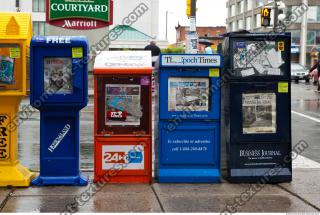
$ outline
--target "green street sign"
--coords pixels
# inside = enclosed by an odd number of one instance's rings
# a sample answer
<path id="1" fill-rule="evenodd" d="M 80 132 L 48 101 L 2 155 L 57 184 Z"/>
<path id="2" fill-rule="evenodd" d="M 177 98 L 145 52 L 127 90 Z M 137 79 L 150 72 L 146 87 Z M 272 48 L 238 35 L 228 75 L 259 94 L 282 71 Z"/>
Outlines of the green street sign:
<path id="1" fill-rule="evenodd" d="M 51 21 L 69 18 L 81 18 L 101 21 L 104 22 L 110 22 L 110 0 L 49 0 L 49 21 Z"/>

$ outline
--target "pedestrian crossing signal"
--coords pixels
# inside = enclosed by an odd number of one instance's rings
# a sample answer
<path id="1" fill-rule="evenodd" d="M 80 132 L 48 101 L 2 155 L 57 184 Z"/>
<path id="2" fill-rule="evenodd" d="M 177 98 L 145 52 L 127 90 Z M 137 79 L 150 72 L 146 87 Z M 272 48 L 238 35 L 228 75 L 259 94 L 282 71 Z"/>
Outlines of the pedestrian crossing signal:
<path id="1" fill-rule="evenodd" d="M 269 8 L 262 8 L 261 11 L 261 25 L 265 27 L 267 27 L 271 25 L 271 9 Z"/>

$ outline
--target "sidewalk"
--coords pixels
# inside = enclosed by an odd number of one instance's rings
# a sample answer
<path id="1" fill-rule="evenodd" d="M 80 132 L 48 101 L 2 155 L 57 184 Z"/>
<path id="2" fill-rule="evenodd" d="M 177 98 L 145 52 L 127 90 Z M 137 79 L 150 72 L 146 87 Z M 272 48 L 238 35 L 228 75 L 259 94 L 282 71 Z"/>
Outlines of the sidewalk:
<path id="1" fill-rule="evenodd" d="M 78 212 L 220 212 L 224 210 L 227 204 L 233 205 L 236 212 L 320 212 L 320 169 L 295 169 L 293 182 L 274 185 L 267 185 L 254 195 L 249 198 L 242 206 L 235 205 L 236 199 L 240 198 L 241 193 L 246 192 L 250 184 L 231 184 L 225 181 L 220 184 L 161 184 L 155 183 L 151 185 L 131 184 L 122 185 L 112 184 L 107 185 L 94 195 L 92 195 L 93 190 L 88 187 L 38 187 L 24 188 L 0 189 L 1 212 L 60 212 L 64 210 L 67 204 L 73 203 L 75 197 L 79 197 L 82 193 L 82 199 L 88 201 L 84 203 L 80 202 L 82 206 L 77 206 Z M 89 172 L 90 177 L 92 179 L 92 172 Z M 89 189 L 88 193 L 83 192 Z"/>

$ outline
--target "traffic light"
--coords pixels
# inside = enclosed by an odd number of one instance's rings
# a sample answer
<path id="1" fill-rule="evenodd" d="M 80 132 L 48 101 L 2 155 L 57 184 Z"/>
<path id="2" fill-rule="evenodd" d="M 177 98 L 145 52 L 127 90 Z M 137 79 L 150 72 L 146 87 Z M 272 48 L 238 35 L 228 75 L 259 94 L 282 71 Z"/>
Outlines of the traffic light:
<path id="1" fill-rule="evenodd" d="M 262 8 L 261 11 L 261 25 L 265 27 L 267 27 L 271 25 L 271 9 L 269 8 Z"/>
<path id="2" fill-rule="evenodd" d="M 187 17 L 190 18 L 191 14 L 191 0 L 186 0 L 187 7 L 186 12 Z"/>

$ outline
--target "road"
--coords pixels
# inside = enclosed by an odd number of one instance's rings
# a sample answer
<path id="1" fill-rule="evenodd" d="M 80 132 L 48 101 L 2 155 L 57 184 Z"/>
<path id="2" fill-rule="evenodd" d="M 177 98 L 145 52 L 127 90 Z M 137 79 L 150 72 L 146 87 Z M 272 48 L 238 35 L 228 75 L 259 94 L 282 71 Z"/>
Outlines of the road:
<path id="1" fill-rule="evenodd" d="M 303 81 L 298 84 L 292 83 L 292 123 L 293 145 L 301 140 L 305 140 L 309 146 L 307 150 L 303 152 L 303 156 L 309 159 L 320 163 L 320 94 L 314 92 L 315 87 L 310 84 L 305 84 Z M 23 122 L 19 129 L 19 157 L 22 163 L 29 168 L 35 171 L 39 171 L 39 128 L 40 120 L 39 113 L 35 112 L 28 120 Z M 93 145 L 93 101 L 91 98 L 87 107 L 81 111 L 80 133 L 81 153 L 81 169 L 93 169 L 93 158 L 94 154 Z M 29 104 L 28 98 L 21 103 L 25 105 Z"/>

